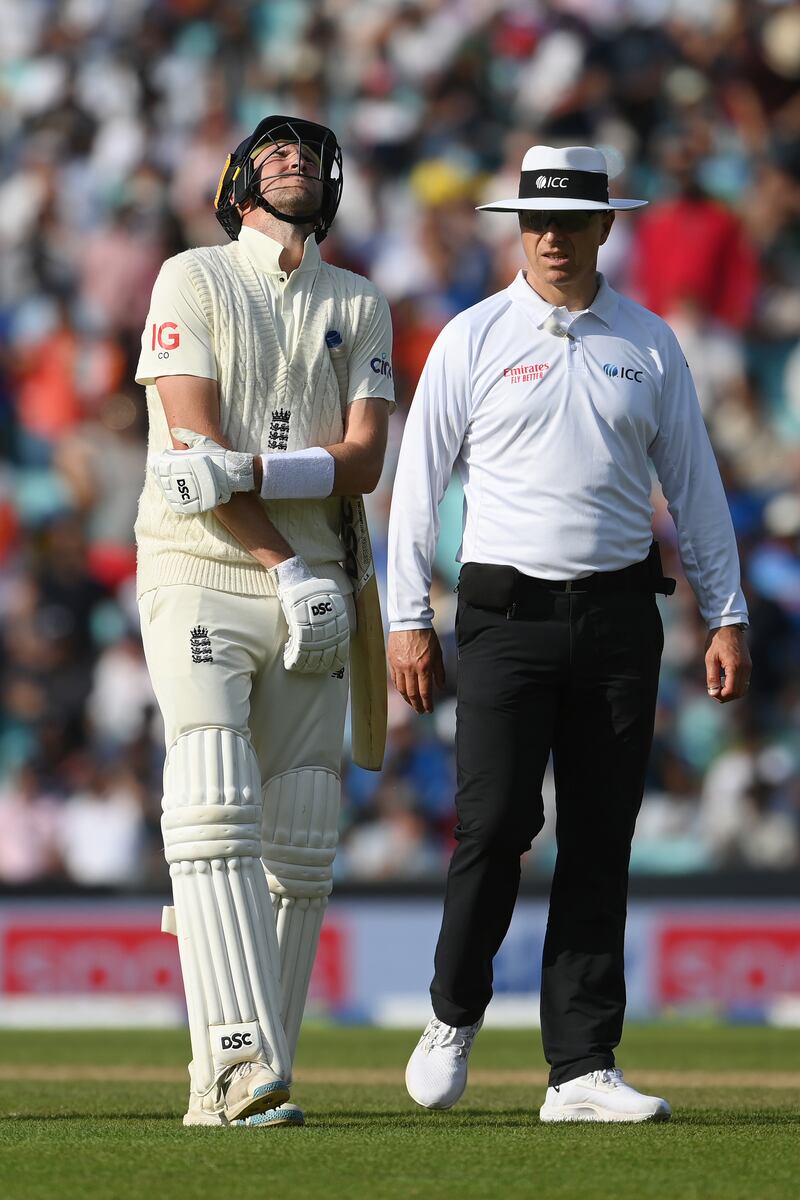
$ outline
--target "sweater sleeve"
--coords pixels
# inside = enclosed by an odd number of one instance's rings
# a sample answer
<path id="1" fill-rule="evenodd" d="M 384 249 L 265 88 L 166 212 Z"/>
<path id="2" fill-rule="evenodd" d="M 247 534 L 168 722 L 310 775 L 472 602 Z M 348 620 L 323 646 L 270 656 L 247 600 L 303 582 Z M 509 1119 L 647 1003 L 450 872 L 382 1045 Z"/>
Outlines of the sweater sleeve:
<path id="1" fill-rule="evenodd" d="M 186 269 L 184 256 L 179 255 L 164 262 L 153 289 L 150 307 L 141 342 L 141 351 L 136 373 L 136 382 L 146 386 L 153 384 L 157 377 L 167 375 L 189 375 L 216 380 L 218 376 L 212 335 L 198 296 Z"/>
<path id="2" fill-rule="evenodd" d="M 383 295 L 376 292 L 374 302 L 367 306 L 367 317 L 358 328 L 348 360 L 348 404 L 363 398 L 383 398 L 388 402 L 390 413 L 395 410 L 393 375 L 391 358 L 392 348 L 392 327 L 389 306 Z"/>

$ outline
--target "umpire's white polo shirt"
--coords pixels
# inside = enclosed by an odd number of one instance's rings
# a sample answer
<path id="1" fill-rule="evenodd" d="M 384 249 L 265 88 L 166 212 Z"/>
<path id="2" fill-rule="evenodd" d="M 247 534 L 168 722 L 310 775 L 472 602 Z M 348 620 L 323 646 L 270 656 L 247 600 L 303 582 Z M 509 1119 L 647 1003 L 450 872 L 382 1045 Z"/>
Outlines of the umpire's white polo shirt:
<path id="1" fill-rule="evenodd" d="M 454 466 L 464 485 L 464 529 L 458 560 L 511 565 L 531 576 L 559 580 L 619 569 L 646 558 L 652 538 L 651 477 L 647 459 L 653 462 L 677 527 L 681 561 L 709 627 L 747 621 L 732 522 L 689 370 L 674 334 L 659 317 L 612 290 L 601 276 L 595 301 L 579 313 L 550 305 L 532 289 L 522 271 L 508 288 L 459 315 L 445 327 L 431 350 L 407 420 L 394 486 L 389 545 L 389 617 L 392 630 L 430 626 L 430 572 L 438 533 L 438 507 Z M 548 330 L 555 326 L 570 336 L 556 336 Z"/>

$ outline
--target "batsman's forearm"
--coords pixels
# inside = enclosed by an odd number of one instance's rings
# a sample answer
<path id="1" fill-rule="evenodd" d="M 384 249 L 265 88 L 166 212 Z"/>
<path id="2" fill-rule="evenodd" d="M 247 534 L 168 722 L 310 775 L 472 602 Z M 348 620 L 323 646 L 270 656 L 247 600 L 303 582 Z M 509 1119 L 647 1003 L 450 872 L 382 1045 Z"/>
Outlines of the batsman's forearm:
<path id="1" fill-rule="evenodd" d="M 272 568 L 286 559 L 294 556 L 295 551 L 280 534 L 270 520 L 257 496 L 252 493 L 237 493 L 229 501 L 213 510 L 215 517 L 255 560 L 266 569 Z"/>
<path id="2" fill-rule="evenodd" d="M 347 412 L 343 440 L 324 447 L 314 447 L 288 452 L 269 452 L 254 457 L 254 488 L 267 500 L 291 499 L 362 495 L 374 491 L 380 481 L 388 435 L 388 407 L 384 399 L 362 398 L 350 404 Z"/>
<path id="3" fill-rule="evenodd" d="M 373 492 L 378 485 L 382 471 L 385 446 L 381 445 L 377 447 L 344 442 L 327 448 L 335 462 L 335 476 L 332 494 L 339 496 L 364 495 Z"/>

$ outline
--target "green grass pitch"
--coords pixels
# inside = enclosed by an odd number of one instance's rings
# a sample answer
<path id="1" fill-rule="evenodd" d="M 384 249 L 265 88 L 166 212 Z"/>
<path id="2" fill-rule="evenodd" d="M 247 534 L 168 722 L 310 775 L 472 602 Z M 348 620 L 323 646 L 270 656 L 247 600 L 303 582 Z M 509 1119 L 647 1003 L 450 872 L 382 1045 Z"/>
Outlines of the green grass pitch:
<path id="1" fill-rule="evenodd" d="M 235 1200 L 384 1200 L 411 1197 L 468 1200 L 484 1197 L 579 1200 L 795 1200 L 800 1194 L 800 1032 L 690 1025 L 630 1026 L 618 1058 L 633 1083 L 668 1096 L 675 1114 L 670 1124 L 651 1126 L 544 1126 L 537 1120 L 546 1076 L 537 1033 L 486 1031 L 479 1036 L 471 1061 L 471 1083 L 459 1107 L 447 1113 L 425 1112 L 409 1101 L 403 1086 L 403 1066 L 417 1034 L 311 1026 L 302 1034 L 294 1098 L 306 1109 L 308 1123 L 304 1129 L 183 1129 L 179 1120 L 185 1108 L 187 1037 L 177 1032 L 0 1032 L 0 1196 L 7 1200 L 161 1200 L 166 1197 Z"/>

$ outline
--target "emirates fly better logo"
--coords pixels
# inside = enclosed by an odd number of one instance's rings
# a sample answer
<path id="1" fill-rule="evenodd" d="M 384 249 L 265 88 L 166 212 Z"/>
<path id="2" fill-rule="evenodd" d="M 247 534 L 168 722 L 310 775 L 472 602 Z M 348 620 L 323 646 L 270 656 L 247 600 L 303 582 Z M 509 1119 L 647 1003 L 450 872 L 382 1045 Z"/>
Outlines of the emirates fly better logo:
<path id="1" fill-rule="evenodd" d="M 550 363 L 545 362 L 541 363 L 530 363 L 512 367 L 508 367 L 503 370 L 503 379 L 514 384 L 530 382 L 541 380 L 550 368 Z"/>

